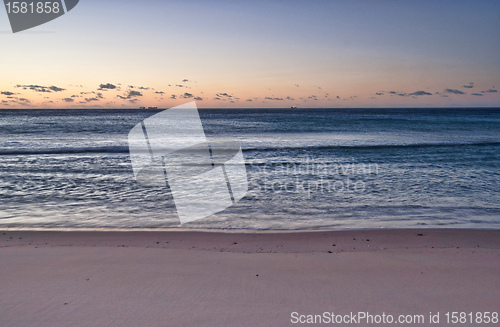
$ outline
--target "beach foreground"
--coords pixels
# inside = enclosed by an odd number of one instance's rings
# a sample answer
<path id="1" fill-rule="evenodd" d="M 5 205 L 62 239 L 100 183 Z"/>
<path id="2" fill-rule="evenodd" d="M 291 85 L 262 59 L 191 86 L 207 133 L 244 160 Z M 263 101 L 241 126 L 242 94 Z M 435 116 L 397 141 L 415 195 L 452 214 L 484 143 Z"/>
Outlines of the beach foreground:
<path id="1" fill-rule="evenodd" d="M 391 314 L 396 321 L 403 314 L 405 319 L 424 319 L 419 325 L 448 326 L 445 313 L 463 312 L 475 314 L 499 311 L 500 292 L 500 230 L 409 229 L 405 230 L 370 230 L 319 232 L 257 233 L 224 232 L 54 231 L 0 231 L 0 326 L 288 326 L 311 318 L 306 315 L 321 315 L 328 326 L 327 313 L 345 316 L 364 312 L 375 320 Z M 333 325 L 389 325 L 383 322 L 370 324 L 358 315 L 357 320 Z M 397 323 L 401 326 L 419 324 L 414 323 Z M 439 324 L 435 319 L 439 312 Z"/>

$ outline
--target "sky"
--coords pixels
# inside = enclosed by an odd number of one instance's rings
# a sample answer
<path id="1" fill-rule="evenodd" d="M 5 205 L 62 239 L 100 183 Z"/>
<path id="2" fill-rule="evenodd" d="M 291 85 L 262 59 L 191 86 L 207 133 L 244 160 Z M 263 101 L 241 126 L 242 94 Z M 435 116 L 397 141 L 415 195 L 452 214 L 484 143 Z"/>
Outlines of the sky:
<path id="1" fill-rule="evenodd" d="M 0 108 L 131 108 L 155 106 L 167 108 L 195 100 L 200 108 L 286 108 L 292 106 L 303 108 L 418 107 L 500 107 L 500 0 L 460 1 L 343 0 L 225 1 L 81 0 L 73 10 L 53 21 L 22 32 L 12 33 L 6 11 L 0 8 Z"/>

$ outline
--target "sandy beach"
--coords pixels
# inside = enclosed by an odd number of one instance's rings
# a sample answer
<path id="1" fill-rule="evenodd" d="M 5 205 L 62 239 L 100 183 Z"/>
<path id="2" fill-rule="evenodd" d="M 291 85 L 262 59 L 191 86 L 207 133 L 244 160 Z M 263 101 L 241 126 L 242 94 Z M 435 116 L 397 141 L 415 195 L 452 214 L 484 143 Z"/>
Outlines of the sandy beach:
<path id="1" fill-rule="evenodd" d="M 337 323 L 332 325 L 388 325 L 360 319 L 359 313 L 364 312 L 375 320 L 390 314 L 395 319 L 414 319 L 413 323 L 397 323 L 403 326 L 415 325 L 415 319 L 425 319 L 419 325 L 447 325 L 446 312 L 499 312 L 500 297 L 500 230 L 409 229 L 405 230 L 369 230 L 318 232 L 256 232 L 184 231 L 180 232 L 116 231 L 0 231 L 0 326 L 290 326 L 320 318 L 325 325 L 331 324 L 326 317 L 355 315 L 356 320 L 347 324 Z M 431 316 L 439 313 L 439 323 L 431 323 Z"/>

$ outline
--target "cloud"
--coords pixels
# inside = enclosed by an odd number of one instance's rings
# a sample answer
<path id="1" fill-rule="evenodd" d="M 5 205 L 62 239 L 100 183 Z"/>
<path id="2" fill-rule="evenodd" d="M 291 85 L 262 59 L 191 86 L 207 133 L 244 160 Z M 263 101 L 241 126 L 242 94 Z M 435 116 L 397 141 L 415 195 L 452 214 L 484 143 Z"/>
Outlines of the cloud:
<path id="1" fill-rule="evenodd" d="M 483 94 L 479 93 L 473 93 L 470 95 L 477 96 L 483 96 Z"/>
<path id="2" fill-rule="evenodd" d="M 10 103 L 14 103 L 18 105 L 27 106 L 29 106 L 31 102 L 27 99 L 25 98 L 21 98 L 13 97 L 12 96 L 13 100 L 5 101 L 7 100 L 2 100 L 2 103 L 6 104 L 4 105 L 9 105 Z M 9 104 L 6 103 L 10 102 L 9 103 Z"/>
<path id="3" fill-rule="evenodd" d="M 296 100 L 295 99 L 289 96 L 287 96 L 286 99 L 292 101 Z"/>
<path id="4" fill-rule="evenodd" d="M 103 97 L 102 93 L 98 92 L 99 93 L 96 93 L 97 98 L 102 99 L 103 99 Z"/>
<path id="5" fill-rule="evenodd" d="M 50 86 L 49 89 L 55 92 L 65 91 L 64 90 L 66 89 L 54 86 Z"/>
<path id="6" fill-rule="evenodd" d="M 139 100 L 137 99 L 131 99 L 129 100 L 127 101 L 131 103 L 135 103 Z"/>
<path id="7" fill-rule="evenodd" d="M 171 99 L 175 99 L 178 97 L 175 95 L 171 95 L 170 99 L 171 97 Z"/>
<path id="8" fill-rule="evenodd" d="M 411 93 L 408 95 L 413 96 L 429 95 L 433 95 L 431 93 L 423 91 L 418 91 Z"/>
<path id="9" fill-rule="evenodd" d="M 395 91 L 390 91 L 387 93 L 392 94 L 397 94 L 397 92 Z"/>
<path id="10" fill-rule="evenodd" d="M 185 93 L 180 97 L 185 98 L 191 98 L 194 96 L 190 93 L 186 93 L 188 92 Z"/>
<path id="11" fill-rule="evenodd" d="M 142 86 L 138 87 L 138 89 L 143 90 L 148 90 L 151 88 L 147 87 L 143 87 Z"/>
<path id="12" fill-rule="evenodd" d="M 160 91 L 155 91 L 155 94 L 160 94 L 162 95 L 166 92 Z"/>
<path id="13" fill-rule="evenodd" d="M 130 90 L 126 96 L 117 95 L 117 97 L 121 98 L 122 99 L 130 99 L 134 97 L 143 96 L 141 92 L 132 90 Z"/>
<path id="14" fill-rule="evenodd" d="M 445 91 L 445 93 L 458 94 L 466 94 L 466 93 L 456 89 L 445 89 L 444 93 Z"/>
<path id="15" fill-rule="evenodd" d="M 85 98 L 85 100 L 86 102 L 99 101 L 99 99 L 94 97 L 92 98 Z"/>
<path id="16" fill-rule="evenodd" d="M 184 87 L 184 85 L 180 84 L 178 84 L 174 86 L 178 87 Z"/>
<path id="17" fill-rule="evenodd" d="M 24 90 L 29 89 L 41 92 L 46 92 L 45 88 L 47 87 L 36 85 L 22 85 L 18 84 L 14 87 L 19 88 L 23 88 Z"/>
<path id="18" fill-rule="evenodd" d="M 19 85 L 19 84 L 14 87 L 18 88 L 29 89 L 38 92 L 58 92 L 66 90 L 66 89 L 55 86 L 50 86 L 50 87 L 38 85 Z"/>
<path id="19" fill-rule="evenodd" d="M 254 101 L 251 99 L 246 99 L 245 101 L 250 102 Z"/>
<path id="20" fill-rule="evenodd" d="M 2 91 L 1 94 L 4 95 L 10 96 L 15 94 L 15 93 L 8 91 Z"/>
<path id="21" fill-rule="evenodd" d="M 215 95 L 218 97 L 225 97 L 230 98 L 233 96 L 228 94 L 228 93 L 219 93 Z"/>
<path id="22" fill-rule="evenodd" d="M 200 97 L 195 97 L 194 100 L 201 101 L 204 99 Z"/>
<path id="23" fill-rule="evenodd" d="M 299 85 L 297 84 L 294 85 L 297 87 L 299 87 Z"/>
<path id="24" fill-rule="evenodd" d="M 182 82 L 185 82 L 183 83 L 190 81 L 187 79 L 183 79 Z"/>
<path id="25" fill-rule="evenodd" d="M 74 99 L 72 98 L 63 98 L 62 100 L 66 102 L 74 102 Z"/>
<path id="26" fill-rule="evenodd" d="M 107 84 L 100 84 L 99 86 L 99 90 L 108 89 L 115 89 L 116 87 L 116 86 L 110 83 L 105 83 Z"/>
<path id="27" fill-rule="evenodd" d="M 473 88 L 474 87 L 474 83 L 472 82 L 470 82 L 469 85 L 463 85 L 464 88 Z"/>
<path id="28" fill-rule="evenodd" d="M 488 89 L 490 90 L 482 91 L 480 92 L 482 93 L 494 93 L 499 92 L 495 89 Z"/>
<path id="29" fill-rule="evenodd" d="M 384 95 L 384 93 L 382 92 L 378 92 L 374 94 L 378 95 Z"/>
<path id="30" fill-rule="evenodd" d="M 266 100 L 281 101 L 285 100 L 283 98 L 279 98 L 275 97 L 276 98 L 268 97 L 263 98 Z"/>

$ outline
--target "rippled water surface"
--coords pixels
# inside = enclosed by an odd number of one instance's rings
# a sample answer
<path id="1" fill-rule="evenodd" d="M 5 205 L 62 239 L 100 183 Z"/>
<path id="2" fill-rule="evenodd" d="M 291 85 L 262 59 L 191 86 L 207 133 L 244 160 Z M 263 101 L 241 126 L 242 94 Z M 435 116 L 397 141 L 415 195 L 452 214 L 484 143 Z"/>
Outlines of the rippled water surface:
<path id="1" fill-rule="evenodd" d="M 243 150 L 251 190 L 235 205 L 215 215 L 181 226 L 188 228 L 319 229 L 419 227 L 500 228 L 500 109 L 209 109 L 199 111 L 208 138 L 240 140 Z M 134 180 L 128 151 L 127 136 L 130 129 L 145 118 L 159 112 L 147 110 L 4 110 L 0 111 L 0 227 L 180 227 L 173 200 L 168 187 L 142 187 Z"/>

